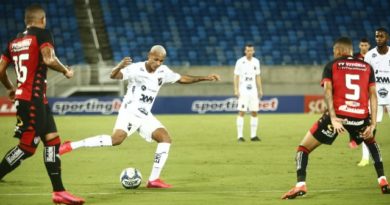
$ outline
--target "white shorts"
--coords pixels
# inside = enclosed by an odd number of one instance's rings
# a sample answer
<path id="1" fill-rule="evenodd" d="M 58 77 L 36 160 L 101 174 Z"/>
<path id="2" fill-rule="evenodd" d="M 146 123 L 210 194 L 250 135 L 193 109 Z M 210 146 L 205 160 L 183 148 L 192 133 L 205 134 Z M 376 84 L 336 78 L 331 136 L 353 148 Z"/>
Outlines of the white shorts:
<path id="1" fill-rule="evenodd" d="M 259 99 L 257 95 L 240 95 L 239 99 L 238 100 L 238 110 L 244 112 L 250 111 L 253 112 L 258 112 L 259 110 Z"/>
<path id="2" fill-rule="evenodd" d="M 135 131 L 139 131 L 138 132 L 142 138 L 143 138 L 148 142 L 152 142 L 152 134 L 156 129 L 161 128 L 165 128 L 160 122 L 159 120 L 154 117 L 150 112 L 148 116 L 141 118 L 140 118 L 130 113 L 126 112 L 126 109 L 120 109 L 114 128 L 114 132 L 117 128 L 126 132 L 128 136 L 131 136 Z"/>

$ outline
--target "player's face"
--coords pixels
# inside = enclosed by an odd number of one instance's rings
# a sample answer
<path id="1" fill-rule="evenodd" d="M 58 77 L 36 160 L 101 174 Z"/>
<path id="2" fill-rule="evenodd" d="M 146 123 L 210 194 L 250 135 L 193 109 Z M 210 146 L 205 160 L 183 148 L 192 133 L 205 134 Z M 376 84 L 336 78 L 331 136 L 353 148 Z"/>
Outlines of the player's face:
<path id="1" fill-rule="evenodd" d="M 151 69 L 150 71 L 154 72 L 158 67 L 162 65 L 165 59 L 165 55 L 161 53 L 157 52 L 152 52 L 154 53 L 149 53 L 148 60 L 147 65 L 148 63 L 149 68 Z"/>
<path id="2" fill-rule="evenodd" d="M 367 53 L 370 47 L 370 44 L 367 42 L 360 42 L 359 46 L 361 53 Z"/>
<path id="3" fill-rule="evenodd" d="M 386 46 L 387 44 L 388 38 L 389 38 L 387 33 L 382 31 L 376 31 L 375 36 L 375 41 L 376 39 L 377 46 Z"/>
<path id="4" fill-rule="evenodd" d="M 245 47 L 245 51 L 243 52 L 245 52 L 245 56 L 248 58 L 252 58 L 255 52 L 254 47 L 247 47 L 249 46 Z"/>

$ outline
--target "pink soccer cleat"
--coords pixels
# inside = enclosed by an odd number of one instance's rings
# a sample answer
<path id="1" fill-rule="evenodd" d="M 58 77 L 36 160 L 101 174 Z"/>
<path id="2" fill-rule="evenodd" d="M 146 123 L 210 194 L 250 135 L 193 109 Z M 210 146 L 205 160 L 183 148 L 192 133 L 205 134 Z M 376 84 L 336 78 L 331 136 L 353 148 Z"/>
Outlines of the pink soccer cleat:
<path id="1" fill-rule="evenodd" d="M 168 184 L 167 185 L 164 181 L 160 179 L 155 179 L 157 180 L 149 181 L 148 180 L 147 188 L 172 188 L 172 185 Z"/>
<path id="2" fill-rule="evenodd" d="M 390 194 L 390 187 L 386 179 L 387 178 L 384 178 L 380 179 L 379 185 L 383 194 Z"/>
<path id="3" fill-rule="evenodd" d="M 286 193 L 280 198 L 285 199 L 293 199 L 297 197 L 298 196 L 302 196 L 306 194 L 307 192 L 307 190 L 306 185 L 305 185 L 298 187 L 294 187 Z"/>
<path id="4" fill-rule="evenodd" d="M 359 146 L 357 144 L 354 140 L 350 140 L 349 145 L 349 146 L 351 149 L 355 149 Z"/>
<path id="5" fill-rule="evenodd" d="M 81 198 L 74 196 L 68 192 L 66 191 L 61 191 L 57 192 L 53 192 L 52 195 L 52 199 L 53 203 L 58 204 L 75 205 L 80 205 L 84 204 L 85 200 Z"/>
<path id="6" fill-rule="evenodd" d="M 70 141 L 66 141 L 60 146 L 59 150 L 59 154 L 62 155 L 72 151 L 73 150 L 71 146 L 71 142 Z"/>

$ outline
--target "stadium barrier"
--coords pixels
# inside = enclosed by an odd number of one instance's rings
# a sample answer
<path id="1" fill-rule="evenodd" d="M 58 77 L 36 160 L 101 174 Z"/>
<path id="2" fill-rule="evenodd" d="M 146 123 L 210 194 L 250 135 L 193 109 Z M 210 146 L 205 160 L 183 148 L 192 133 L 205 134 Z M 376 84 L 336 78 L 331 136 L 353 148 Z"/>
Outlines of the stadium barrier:
<path id="1" fill-rule="evenodd" d="M 152 111 L 155 114 L 214 114 L 233 113 L 237 112 L 237 98 L 230 96 L 224 96 L 212 97 L 206 96 L 200 97 L 196 96 L 182 97 L 167 97 L 164 96 L 156 98 Z M 56 115 L 110 115 L 117 114 L 121 104 L 121 98 L 117 97 L 71 97 L 67 98 L 49 98 L 49 102 L 52 112 Z M 326 107 L 322 96 L 264 96 L 261 100 L 259 105 L 261 113 L 322 113 Z M 0 115 L 14 115 L 16 111 L 14 104 L 10 100 L 3 96 L 0 100 Z"/>

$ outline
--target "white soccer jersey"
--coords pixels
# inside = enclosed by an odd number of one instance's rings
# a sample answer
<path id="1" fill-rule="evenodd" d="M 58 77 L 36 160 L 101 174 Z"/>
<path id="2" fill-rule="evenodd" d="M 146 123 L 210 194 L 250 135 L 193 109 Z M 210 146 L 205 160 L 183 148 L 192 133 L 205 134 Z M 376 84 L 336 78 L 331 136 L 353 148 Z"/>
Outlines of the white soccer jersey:
<path id="1" fill-rule="evenodd" d="M 247 56 L 244 56 L 237 60 L 235 67 L 234 74 L 239 76 L 239 91 L 240 95 L 256 95 L 257 97 L 258 92 L 256 82 L 256 75 L 260 75 L 260 63 L 258 59 L 254 57 L 249 61 L 246 57 Z"/>
<path id="2" fill-rule="evenodd" d="M 364 60 L 372 66 L 374 70 L 375 74 L 376 81 L 376 85 L 378 100 L 378 104 L 381 105 L 389 105 L 390 103 L 390 52 L 390 48 L 389 46 L 389 50 L 386 54 L 382 55 L 378 53 L 377 48 L 378 47 L 376 47 L 367 52 L 364 59 Z"/>
<path id="3" fill-rule="evenodd" d="M 161 86 L 166 83 L 174 83 L 180 79 L 180 74 L 174 72 L 166 66 L 162 64 L 154 73 L 150 73 L 146 70 L 145 63 L 147 62 L 140 62 L 136 63 L 133 63 L 121 70 L 121 72 L 123 75 L 123 80 L 128 80 L 127 91 L 122 103 L 126 106 L 130 106 L 131 113 L 139 117 L 143 117 L 147 116 L 150 112 L 153 105 L 155 99 Z"/>

